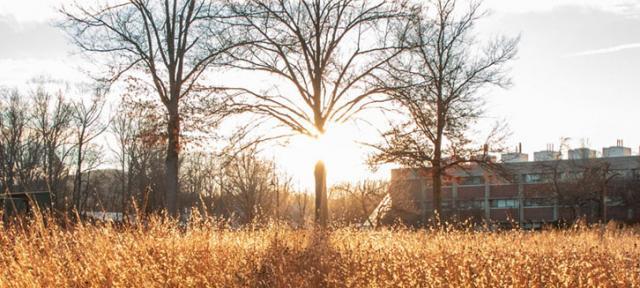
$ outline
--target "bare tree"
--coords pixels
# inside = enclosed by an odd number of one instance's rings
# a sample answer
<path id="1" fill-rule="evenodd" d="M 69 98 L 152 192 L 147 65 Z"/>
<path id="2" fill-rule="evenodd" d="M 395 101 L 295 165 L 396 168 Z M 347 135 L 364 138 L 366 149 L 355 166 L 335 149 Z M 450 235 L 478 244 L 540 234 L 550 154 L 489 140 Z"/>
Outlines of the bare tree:
<path id="1" fill-rule="evenodd" d="M 631 209 L 638 209 L 640 206 L 640 170 L 636 169 L 631 171 L 626 180 L 620 185 L 618 189 L 615 189 L 617 193 L 614 197 L 616 196 L 622 199 L 623 203 L 627 205 Z M 636 160 L 640 162 L 640 159 Z"/>
<path id="2" fill-rule="evenodd" d="M 331 190 L 333 203 L 342 206 L 340 212 L 343 216 L 342 218 L 349 222 L 355 220 L 359 224 L 367 224 L 372 227 L 376 225 L 369 217 L 377 206 L 388 192 L 388 182 L 384 181 L 365 180 L 354 183 L 341 183 L 333 186 Z"/>
<path id="3" fill-rule="evenodd" d="M 85 193 L 87 186 L 83 191 L 83 185 L 82 178 L 84 173 L 96 168 L 98 162 L 96 146 L 90 143 L 104 132 L 108 126 L 102 122 L 101 118 L 104 102 L 102 92 L 97 88 L 95 94 L 92 98 L 87 100 L 83 97 L 72 104 L 72 110 L 71 115 L 75 139 L 74 143 L 76 155 L 75 164 L 76 168 L 73 189 L 74 208 L 82 212 L 81 204 L 88 198 Z M 87 180 L 86 186 L 91 182 Z"/>
<path id="4" fill-rule="evenodd" d="M 122 106 L 122 110 L 118 112 L 114 125 L 119 127 L 115 128 L 118 133 L 117 137 L 120 144 L 119 159 L 126 173 L 121 174 L 122 178 L 126 178 L 126 184 L 121 203 L 126 213 L 128 207 L 126 202 L 136 198 L 139 211 L 149 213 L 163 208 L 165 202 L 164 197 L 166 189 L 164 184 L 165 174 L 162 168 L 162 160 L 166 154 L 166 139 L 162 127 L 163 116 L 159 114 L 152 103 L 146 102 L 135 102 L 131 103 L 125 102 L 128 104 Z"/>
<path id="5" fill-rule="evenodd" d="M 509 85 L 509 78 L 505 72 L 505 64 L 515 57 L 518 40 L 503 37 L 492 41 L 482 47 L 472 36 L 474 24 L 485 15 L 480 9 L 480 2 L 472 1 L 466 10 L 459 11 L 456 0 L 434 0 L 426 3 L 413 17 L 405 38 L 407 46 L 412 47 L 408 52 L 388 63 L 388 74 L 380 85 L 390 88 L 389 95 L 399 104 L 409 117 L 407 122 L 395 126 L 388 132 L 383 135 L 385 139 L 382 145 L 373 145 L 381 151 L 372 159 L 372 163 L 395 162 L 414 167 L 431 169 L 434 215 L 442 209 L 441 191 L 443 175 L 449 167 L 470 161 L 486 160 L 476 154 L 486 154 L 486 148 L 473 149 L 470 145 L 474 143 L 469 136 L 470 128 L 482 115 L 482 100 L 477 92 L 487 86 L 494 85 L 502 87 Z M 490 134 L 486 144 L 500 140 L 504 135 L 499 134 L 504 127 L 497 126 Z M 423 217 L 429 217 L 425 212 Z"/>
<path id="6" fill-rule="evenodd" d="M 542 162 L 539 167 L 545 178 L 545 182 L 553 193 L 558 205 L 571 208 L 571 220 L 575 220 L 582 215 L 588 215 L 592 218 L 599 218 L 601 221 L 606 222 L 607 216 L 607 200 L 610 196 L 608 191 L 612 185 L 610 184 L 617 180 L 624 182 L 630 179 L 625 179 L 617 172 L 610 168 L 611 164 L 606 161 L 600 161 L 596 159 L 573 159 L 571 160 L 558 160 Z M 596 211 L 595 206 L 598 212 L 588 211 L 582 211 L 586 208 Z M 626 195 L 617 195 L 616 193 L 615 197 L 623 197 Z"/>
<path id="7" fill-rule="evenodd" d="M 238 213 L 243 223 L 250 223 L 267 216 L 279 216 L 280 198 L 284 199 L 286 193 L 290 192 L 288 179 L 279 179 L 272 162 L 259 159 L 255 145 L 234 156 L 225 167 L 221 181 L 225 184 L 221 186 L 224 194 L 230 198 L 231 208 Z"/>
<path id="8" fill-rule="evenodd" d="M 24 136 L 26 132 L 28 121 L 27 107 L 21 99 L 18 90 L 2 90 L 2 112 L 0 116 L 0 162 L 2 166 L 1 170 L 3 191 L 10 193 L 15 192 L 17 176 L 23 147 Z"/>
<path id="9" fill-rule="evenodd" d="M 369 85 L 377 76 L 378 69 L 403 50 L 389 33 L 389 29 L 403 13 L 403 2 L 357 0 L 271 1 L 254 0 L 234 3 L 233 9 L 237 17 L 233 23 L 252 39 L 243 53 L 235 53 L 232 67 L 265 73 L 278 79 L 273 83 L 283 83 L 267 91 L 256 91 L 245 88 L 235 88 L 249 97 L 247 103 L 255 111 L 270 116 L 297 133 L 313 137 L 320 137 L 331 125 L 345 121 L 369 105 L 376 102 L 374 95 L 384 92 L 384 88 Z M 315 188 L 316 198 L 315 219 L 322 226 L 326 226 L 328 219 L 326 187 L 326 167 L 320 160 L 315 167 Z M 293 94 L 285 92 L 287 87 L 295 89 Z"/>
<path id="10" fill-rule="evenodd" d="M 111 149 L 115 155 L 119 165 L 119 179 L 121 207 L 121 211 L 125 216 L 127 213 L 127 202 L 131 197 L 131 174 L 129 162 L 131 154 L 132 146 L 135 140 L 134 120 L 120 109 L 110 123 L 109 130 L 116 140 L 117 146 Z"/>
<path id="11" fill-rule="evenodd" d="M 40 168 L 43 159 L 42 154 L 42 142 L 38 135 L 31 126 L 32 114 L 29 110 L 31 102 L 29 98 L 25 97 L 16 89 L 4 89 L 0 91 L 0 106 L 3 110 L 0 113 L 0 166 L 0 174 L 2 178 L 2 191 L 11 193 L 16 192 L 41 190 L 45 189 Z"/>
<path id="12" fill-rule="evenodd" d="M 573 221 L 585 214 L 584 208 L 592 208 L 597 205 L 599 219 L 605 223 L 607 218 L 607 201 L 610 197 L 622 199 L 625 203 L 629 194 L 627 188 L 635 186 L 633 175 L 626 176 L 611 168 L 611 163 L 605 160 L 595 159 L 562 159 L 570 147 L 568 143 L 570 138 L 562 136 L 555 160 L 541 161 L 535 166 L 540 172 L 541 180 L 546 184 L 547 188 L 553 195 L 553 200 L 558 206 L 571 208 L 571 219 L 564 219 Z M 596 218 L 594 213 L 588 213 L 591 218 Z M 619 189 L 621 185 L 626 187 Z"/>
<path id="13" fill-rule="evenodd" d="M 165 192 L 163 163 L 165 156 L 166 139 L 163 127 L 163 114 L 158 112 L 159 107 L 152 102 L 142 101 L 132 101 L 125 95 L 122 103 L 110 121 L 107 129 L 113 140 L 110 144 L 115 144 L 109 147 L 119 168 L 112 177 L 117 178 L 117 182 L 111 189 L 117 188 L 118 193 L 109 198 L 114 202 L 110 204 L 113 209 L 122 212 L 126 219 L 126 215 L 137 209 L 135 212 L 151 213 L 163 209 Z"/>
<path id="14" fill-rule="evenodd" d="M 309 198 L 310 198 L 308 193 L 295 193 L 293 196 L 293 207 L 296 212 L 294 216 L 297 220 L 296 222 L 299 227 L 305 226 L 307 222 L 307 218 L 309 202 Z"/>
<path id="15" fill-rule="evenodd" d="M 192 95 L 202 91 L 201 80 L 203 73 L 213 66 L 227 53 L 236 46 L 232 30 L 221 24 L 219 20 L 230 16 L 219 2 L 203 0 L 183 0 L 159 1 L 131 0 L 120 4 L 104 5 L 76 4 L 71 8 L 62 7 L 61 11 L 68 21 L 63 25 L 79 48 L 92 54 L 101 53 L 110 56 L 107 66 L 109 74 L 106 80 L 115 81 L 125 74 L 147 81 L 164 105 L 166 116 L 167 146 L 165 171 L 166 175 L 166 206 L 171 214 L 175 216 L 178 212 L 177 201 L 179 190 L 179 156 L 181 149 L 181 123 L 183 116 L 180 103 Z"/>
<path id="16" fill-rule="evenodd" d="M 200 202 L 196 207 L 204 208 L 207 213 L 213 212 L 212 201 L 220 195 L 220 180 L 223 161 L 220 161 L 220 156 L 213 152 L 197 151 L 195 152 L 185 153 L 182 163 L 181 172 L 181 180 L 184 184 L 183 189 L 186 193 L 183 194 L 193 200 L 192 205 L 196 202 Z"/>
<path id="17" fill-rule="evenodd" d="M 65 180 L 68 176 L 67 166 L 65 162 L 72 151 L 69 147 L 69 142 L 71 135 L 70 126 L 72 111 L 70 104 L 64 98 L 61 91 L 55 98 L 42 87 L 38 87 L 33 93 L 34 108 L 32 119 L 32 127 L 36 132 L 42 144 L 43 152 L 42 166 L 45 176 L 46 188 L 54 198 L 54 203 L 66 211 L 68 208 L 68 196 L 64 188 Z"/>

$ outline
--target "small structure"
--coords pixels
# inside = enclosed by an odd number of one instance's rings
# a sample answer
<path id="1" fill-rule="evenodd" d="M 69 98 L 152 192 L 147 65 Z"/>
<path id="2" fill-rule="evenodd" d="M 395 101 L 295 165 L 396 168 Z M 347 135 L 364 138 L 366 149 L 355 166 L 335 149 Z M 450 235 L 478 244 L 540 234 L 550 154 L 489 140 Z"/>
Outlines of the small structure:
<path id="1" fill-rule="evenodd" d="M 534 161 L 549 161 L 558 160 L 562 157 L 560 151 L 555 151 L 553 144 L 547 144 L 547 149 L 542 151 L 534 152 Z"/>
<path id="2" fill-rule="evenodd" d="M 603 148 L 602 156 L 605 157 L 621 157 L 630 156 L 632 155 L 631 148 L 627 147 L 624 147 L 622 139 L 618 139 L 617 142 L 616 146 L 607 147 Z"/>
<path id="3" fill-rule="evenodd" d="M 3 220 L 6 221 L 11 217 L 13 217 L 22 214 L 32 213 L 34 208 L 41 209 L 47 209 L 51 207 L 51 199 L 49 191 L 34 191 L 32 192 L 17 192 L 0 194 L 0 204 L 2 205 L 3 213 Z"/>
<path id="4" fill-rule="evenodd" d="M 598 151 L 587 148 L 582 148 L 570 149 L 568 152 L 568 158 L 571 160 L 592 159 L 597 157 L 597 152 Z"/>
<path id="5" fill-rule="evenodd" d="M 528 160 L 528 154 L 524 153 L 522 153 L 522 146 L 520 142 L 516 148 L 516 152 L 506 153 L 501 154 L 501 161 L 504 163 L 508 163 L 527 162 Z"/>
<path id="6" fill-rule="evenodd" d="M 87 211 L 82 213 L 82 215 L 90 219 L 102 221 L 121 222 L 123 221 L 123 216 L 122 212 L 116 212 L 96 211 Z"/>

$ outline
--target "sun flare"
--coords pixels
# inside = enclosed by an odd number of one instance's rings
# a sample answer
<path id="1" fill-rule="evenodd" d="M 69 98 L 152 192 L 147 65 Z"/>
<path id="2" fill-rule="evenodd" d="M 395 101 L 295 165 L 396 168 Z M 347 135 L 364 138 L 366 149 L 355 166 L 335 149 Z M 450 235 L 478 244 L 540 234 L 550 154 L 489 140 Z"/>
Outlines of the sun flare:
<path id="1" fill-rule="evenodd" d="M 311 189 L 313 182 L 313 168 L 317 161 L 322 160 L 325 164 L 327 168 L 327 179 L 329 185 L 344 181 L 352 181 L 367 177 L 368 171 L 365 164 L 366 153 L 362 146 L 357 143 L 358 137 L 360 132 L 357 128 L 347 125 L 332 125 L 327 128 L 325 132 L 314 137 L 308 136 L 297 136 L 291 139 L 289 143 L 275 156 L 286 171 L 299 180 L 301 186 Z"/>
<path id="2" fill-rule="evenodd" d="M 326 165 L 330 163 L 335 164 L 340 161 L 333 156 L 339 153 L 339 149 L 347 147 L 351 144 L 350 138 L 348 133 L 344 133 L 345 129 L 340 126 L 330 128 L 324 133 L 320 133 L 315 136 L 304 136 L 301 140 L 301 147 L 292 147 L 300 150 L 299 152 L 309 155 L 314 161 L 324 161 Z"/>

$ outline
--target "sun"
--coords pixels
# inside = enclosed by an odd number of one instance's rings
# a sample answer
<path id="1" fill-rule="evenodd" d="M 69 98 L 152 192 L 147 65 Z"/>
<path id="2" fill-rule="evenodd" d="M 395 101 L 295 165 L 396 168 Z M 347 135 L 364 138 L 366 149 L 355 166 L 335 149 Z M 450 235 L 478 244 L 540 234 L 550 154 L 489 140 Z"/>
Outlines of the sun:
<path id="1" fill-rule="evenodd" d="M 305 162 L 314 164 L 318 161 L 323 161 L 328 168 L 334 167 L 346 164 L 350 159 L 345 159 L 345 150 L 349 150 L 354 153 L 354 145 L 353 134 L 348 132 L 345 125 L 333 125 L 326 128 L 325 133 L 318 133 L 313 136 L 304 135 L 293 141 L 290 147 L 291 152 L 300 160 L 305 160 Z"/>
<path id="2" fill-rule="evenodd" d="M 322 161 L 326 164 L 339 164 L 340 158 L 335 156 L 340 154 L 340 150 L 344 149 L 350 146 L 352 143 L 350 135 L 344 131 L 343 126 L 334 126 L 327 130 L 323 133 L 319 133 L 314 136 L 304 136 L 301 141 L 301 147 L 291 147 L 293 148 L 297 148 L 301 150 L 300 152 L 308 155 L 314 162 L 318 161 Z"/>
<path id="3" fill-rule="evenodd" d="M 365 177 L 369 172 L 365 164 L 366 154 L 362 147 L 357 141 L 360 131 L 354 127 L 346 125 L 338 125 L 334 124 L 327 127 L 326 132 L 315 136 L 298 135 L 292 138 L 289 143 L 274 156 L 283 167 L 285 171 L 299 181 L 300 186 L 307 188 L 313 187 L 313 173 L 314 165 L 320 160 L 324 162 L 327 169 L 327 175 L 328 185 L 344 181 L 356 181 Z"/>

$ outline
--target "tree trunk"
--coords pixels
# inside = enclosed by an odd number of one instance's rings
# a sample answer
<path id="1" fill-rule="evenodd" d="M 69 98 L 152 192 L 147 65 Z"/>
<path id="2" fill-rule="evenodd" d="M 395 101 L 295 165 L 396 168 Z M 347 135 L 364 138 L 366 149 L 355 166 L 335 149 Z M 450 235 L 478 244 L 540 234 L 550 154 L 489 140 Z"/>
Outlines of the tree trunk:
<path id="1" fill-rule="evenodd" d="M 605 182 L 603 186 L 600 199 L 600 204 L 601 212 L 600 214 L 602 223 L 605 224 L 607 223 L 607 205 L 606 201 L 607 197 L 607 183 Z M 605 176 L 606 178 L 606 173 Z"/>
<path id="2" fill-rule="evenodd" d="M 441 157 L 441 147 L 440 141 L 436 141 L 434 149 L 434 155 L 432 163 L 432 171 L 431 175 L 432 177 L 432 210 L 431 217 L 435 222 L 437 217 L 440 217 L 442 210 L 442 180 Z M 429 222 L 426 221 L 429 219 L 425 219 L 425 224 Z M 430 215 L 427 212 L 426 215 Z"/>
<path id="3" fill-rule="evenodd" d="M 169 110 L 168 137 L 168 141 L 165 172 L 166 174 L 166 194 L 165 201 L 169 214 L 174 217 L 178 216 L 178 202 L 179 185 L 178 181 L 179 171 L 179 159 L 180 145 L 179 141 L 180 127 L 180 120 L 178 115 L 177 100 Z"/>
<path id="4" fill-rule="evenodd" d="M 316 224 L 323 228 L 326 228 L 328 223 L 328 211 L 326 179 L 326 170 L 325 165 L 321 159 L 316 163 L 314 172 L 315 180 L 315 195 L 316 199 L 315 212 L 315 220 Z"/>
<path id="5" fill-rule="evenodd" d="M 442 211 L 442 185 L 441 181 L 442 173 L 442 143 L 445 125 L 446 125 L 446 120 L 445 116 L 447 112 L 444 109 L 444 105 L 442 102 L 442 90 L 441 85 L 438 85 L 438 91 L 437 112 L 436 110 L 437 118 L 436 126 L 437 124 L 436 137 L 434 143 L 433 161 L 431 162 L 432 166 L 432 219 L 435 221 L 439 220 L 440 214 Z"/>
<path id="6" fill-rule="evenodd" d="M 14 166 L 14 161 L 10 161 L 7 166 L 7 174 L 5 190 L 6 190 L 10 193 L 16 192 L 15 189 L 15 183 L 14 179 L 15 175 Z M 8 156 L 11 157 L 15 157 L 13 156 Z M 14 153 L 16 152 L 12 152 L 10 153 Z"/>
<path id="7" fill-rule="evenodd" d="M 82 168 L 81 170 L 82 163 L 83 143 L 81 143 L 85 140 L 81 136 L 78 143 L 78 151 L 76 163 L 77 166 L 75 175 L 73 200 L 74 202 L 74 209 L 80 214 L 79 208 L 80 204 L 80 196 L 82 193 L 81 189 L 82 179 Z"/>
<path id="8" fill-rule="evenodd" d="M 434 221 L 439 219 L 436 218 L 441 217 L 442 209 L 442 185 L 440 164 L 438 163 L 436 167 L 434 162 L 434 166 L 432 170 L 432 197 L 433 201 L 432 206 L 432 214 L 431 216 Z"/>
<path id="9" fill-rule="evenodd" d="M 121 171 L 122 175 L 121 180 L 121 212 L 123 216 L 123 220 L 126 213 L 126 203 L 127 199 L 126 192 L 126 186 L 127 184 L 125 170 L 124 152 L 123 153 L 123 159 L 121 167 Z M 123 152 L 125 150 L 123 148 L 122 150 Z"/>

